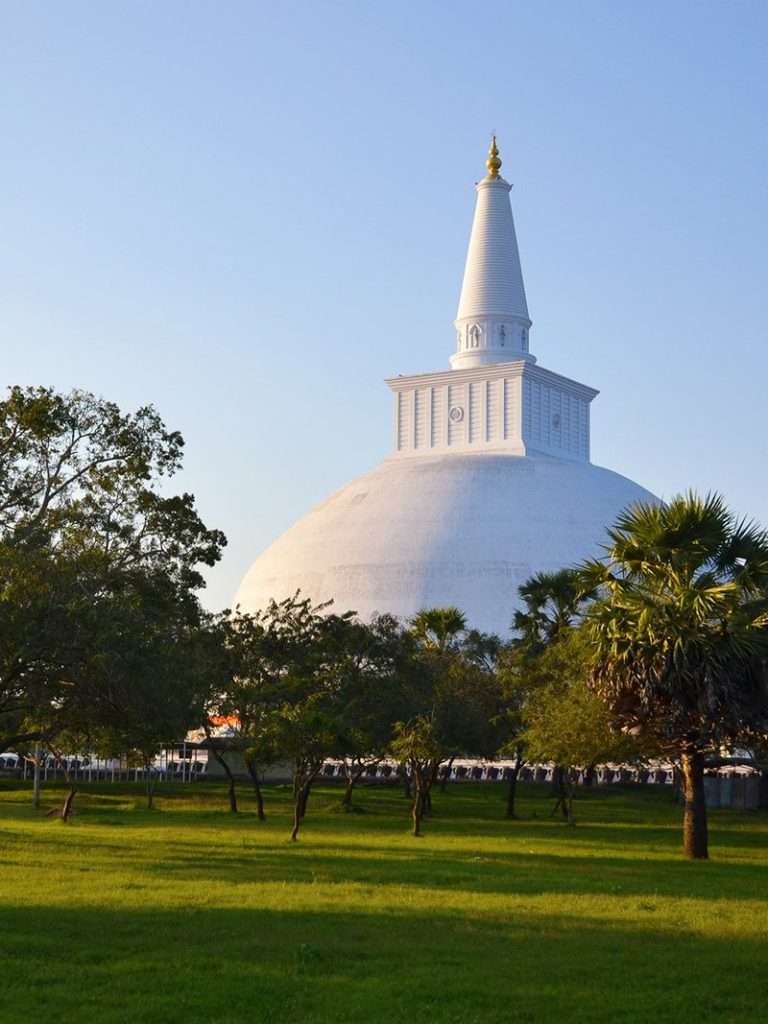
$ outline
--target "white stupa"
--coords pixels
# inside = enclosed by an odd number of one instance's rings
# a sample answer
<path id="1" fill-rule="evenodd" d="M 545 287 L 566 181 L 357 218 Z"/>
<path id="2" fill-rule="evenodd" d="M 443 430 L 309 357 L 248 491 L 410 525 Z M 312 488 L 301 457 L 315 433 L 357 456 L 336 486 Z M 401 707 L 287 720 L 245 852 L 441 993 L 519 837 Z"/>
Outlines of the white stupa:
<path id="1" fill-rule="evenodd" d="M 494 137 L 487 163 L 488 175 L 476 185 L 477 199 L 456 321 L 457 345 L 448 370 L 389 379 L 394 399 L 394 451 L 380 466 L 341 489 L 295 524 L 258 557 L 243 580 L 234 602 L 249 612 L 300 591 L 318 602 L 333 599 L 335 611 L 356 610 L 364 619 L 379 611 L 407 617 L 424 607 L 454 605 L 463 610 L 472 626 L 506 635 L 518 600 L 518 587 L 535 571 L 558 569 L 598 553 L 607 527 L 624 506 L 655 497 L 630 479 L 590 463 L 590 404 L 597 390 L 540 367 L 529 349 L 529 318 L 507 182 L 499 174 L 501 165 Z"/>

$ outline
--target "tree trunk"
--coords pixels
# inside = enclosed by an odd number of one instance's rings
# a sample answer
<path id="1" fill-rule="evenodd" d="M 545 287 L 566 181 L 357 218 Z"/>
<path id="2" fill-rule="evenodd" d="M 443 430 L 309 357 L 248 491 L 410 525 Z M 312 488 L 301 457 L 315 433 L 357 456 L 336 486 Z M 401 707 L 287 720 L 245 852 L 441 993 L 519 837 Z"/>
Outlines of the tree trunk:
<path id="1" fill-rule="evenodd" d="M 263 796 L 260 784 L 257 765 L 252 759 L 246 759 L 246 765 L 253 784 L 257 805 L 257 814 L 260 821 L 266 820 L 264 808 Z"/>
<path id="2" fill-rule="evenodd" d="M 508 781 L 508 786 L 505 817 L 508 819 L 516 819 L 516 788 L 519 775 L 522 765 L 522 761 L 518 761 L 510 773 Z"/>
<path id="3" fill-rule="evenodd" d="M 203 727 L 206 735 L 208 749 L 213 753 L 215 759 L 222 768 L 228 780 L 228 796 L 231 813 L 238 813 L 237 796 L 236 797 L 235 779 L 229 766 L 221 751 L 213 744 L 209 726 L 205 722 Z"/>
<path id="4" fill-rule="evenodd" d="M 351 774 L 347 775 L 344 793 L 341 802 L 342 806 L 346 808 L 350 807 L 352 803 L 352 796 L 355 780 Z"/>
<path id="5" fill-rule="evenodd" d="M 563 774 L 563 805 L 564 815 L 569 825 L 575 825 L 575 820 L 573 814 L 573 801 L 574 789 L 571 768 L 566 768 Z"/>
<path id="6" fill-rule="evenodd" d="M 302 788 L 300 799 L 300 817 L 302 821 L 305 817 L 312 783 L 311 777 Z"/>
<path id="7" fill-rule="evenodd" d="M 704 786 L 704 754 L 697 750 L 690 750 L 682 753 L 681 762 L 684 802 L 683 836 L 684 852 L 687 857 L 693 859 L 708 859 L 708 836 L 707 817 Z"/>
<path id="8" fill-rule="evenodd" d="M 341 802 L 342 806 L 349 810 L 352 804 L 352 797 L 354 788 L 361 778 L 364 772 L 364 768 L 360 767 L 356 772 L 350 768 L 346 775 L 346 781 L 345 790 Z"/>
<path id="9" fill-rule="evenodd" d="M 445 793 L 455 758 L 451 757 L 441 772 L 441 778 L 440 789 L 442 793 Z"/>
<path id="10" fill-rule="evenodd" d="M 405 764 L 398 765 L 398 772 L 401 776 L 405 799 L 411 799 L 412 795 L 412 787 L 411 780 L 408 775 Z"/>
<path id="11" fill-rule="evenodd" d="M 568 819 L 567 797 L 564 783 L 565 775 L 565 769 L 558 765 L 553 769 L 552 784 L 552 794 L 556 799 L 550 815 L 551 818 L 560 810 L 563 818 Z"/>
<path id="12" fill-rule="evenodd" d="M 228 790 L 228 796 L 230 812 L 234 814 L 238 814 L 238 808 L 234 776 L 229 771 Z"/>
<path id="13" fill-rule="evenodd" d="M 673 779 L 672 783 L 673 797 L 676 803 L 684 799 L 684 780 L 681 767 L 673 763 Z"/>
<path id="14" fill-rule="evenodd" d="M 431 791 L 434 784 L 438 778 L 440 766 L 439 760 L 433 760 L 420 775 L 421 795 L 421 804 L 422 818 L 432 813 L 432 804 Z"/>
<path id="15" fill-rule="evenodd" d="M 293 825 L 290 838 L 293 843 L 297 840 L 302 818 L 300 807 L 301 803 L 301 792 L 299 791 L 296 795 L 294 801 L 294 810 Z"/>
<path id="16" fill-rule="evenodd" d="M 421 824 L 424 812 L 423 783 L 419 769 L 414 769 L 413 773 L 414 785 L 413 787 L 414 793 L 412 808 L 412 833 L 414 837 L 421 837 Z"/>
<path id="17" fill-rule="evenodd" d="M 146 784 L 147 806 L 149 810 L 153 809 L 153 803 L 155 782 L 154 773 L 151 769 L 149 763 L 145 762 L 145 776 Z"/>
<path id="18" fill-rule="evenodd" d="M 422 818 L 425 816 L 430 815 L 432 810 L 432 805 L 431 794 L 429 789 L 426 784 L 421 795 Z"/>
<path id="19" fill-rule="evenodd" d="M 298 836 L 299 830 L 305 814 L 312 780 L 310 779 L 305 782 L 296 785 L 295 789 L 293 826 L 290 837 L 292 841 L 296 841 Z"/>
<path id="20" fill-rule="evenodd" d="M 35 745 L 34 759 L 33 780 L 33 807 L 38 810 L 40 806 L 40 771 L 41 747 L 39 741 Z"/>
<path id="21" fill-rule="evenodd" d="M 74 813 L 73 808 L 73 804 L 76 793 L 76 787 L 74 783 L 70 783 L 70 789 L 65 799 L 64 804 L 61 810 L 61 817 L 64 822 L 68 822 Z"/>
<path id="22" fill-rule="evenodd" d="M 238 814 L 238 808 L 236 792 L 236 782 L 233 774 L 224 756 L 216 747 L 211 747 L 214 757 L 223 769 L 228 780 L 228 796 L 230 813 Z"/>
<path id="23" fill-rule="evenodd" d="M 57 752 L 52 751 L 57 761 L 63 764 L 64 778 L 69 787 L 69 791 L 66 796 L 62 807 L 48 812 L 48 816 L 58 816 L 66 823 L 75 813 L 73 807 L 74 800 L 77 790 L 76 781 L 71 777 L 69 765 L 61 757 Z"/>
<path id="24" fill-rule="evenodd" d="M 421 837 L 421 822 L 423 814 L 423 810 L 421 801 L 421 797 L 418 791 L 415 794 L 412 809 L 412 835 L 415 837 Z"/>

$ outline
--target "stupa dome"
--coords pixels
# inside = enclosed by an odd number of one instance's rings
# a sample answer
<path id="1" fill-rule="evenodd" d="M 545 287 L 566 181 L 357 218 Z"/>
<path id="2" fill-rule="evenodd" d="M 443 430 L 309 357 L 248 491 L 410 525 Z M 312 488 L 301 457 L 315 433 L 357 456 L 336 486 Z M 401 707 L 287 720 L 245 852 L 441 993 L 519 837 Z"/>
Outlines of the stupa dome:
<path id="1" fill-rule="evenodd" d="M 475 628 L 507 634 L 518 599 L 518 588 L 534 571 L 554 571 L 599 553 L 608 527 L 623 508 L 639 501 L 657 501 L 651 493 L 622 475 L 590 464 L 590 404 L 598 391 L 539 366 L 529 347 L 529 316 L 509 195 L 511 185 L 500 176 L 501 162 L 494 137 L 488 160 L 488 175 L 476 185 L 477 198 L 455 328 L 457 343 L 450 370 L 388 379 L 394 400 L 393 454 L 372 471 L 344 487 L 279 537 L 253 564 L 234 599 L 243 611 L 256 611 L 299 591 L 317 603 L 333 600 L 335 611 L 355 610 L 365 620 L 377 611 L 408 618 L 423 607 L 456 605 Z"/>
<path id="2" fill-rule="evenodd" d="M 290 528 L 257 559 L 243 581 L 236 599 L 244 610 L 264 608 L 271 597 L 282 598 L 300 590 L 317 602 L 334 597 L 334 611 L 354 609 L 366 620 L 376 611 L 407 617 L 424 607 L 456 604 L 474 627 L 507 635 L 518 599 L 517 588 L 536 570 L 555 570 L 598 552 L 606 527 L 623 507 L 640 500 L 654 500 L 650 493 L 621 475 L 590 464 L 543 456 L 449 455 L 407 459 L 391 458 L 344 487 Z"/>

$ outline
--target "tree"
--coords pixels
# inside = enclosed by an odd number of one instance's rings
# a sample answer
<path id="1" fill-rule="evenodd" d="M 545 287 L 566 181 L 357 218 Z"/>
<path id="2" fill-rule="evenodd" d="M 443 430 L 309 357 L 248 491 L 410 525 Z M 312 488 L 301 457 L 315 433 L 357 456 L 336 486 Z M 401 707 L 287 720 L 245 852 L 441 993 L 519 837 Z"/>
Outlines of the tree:
<path id="1" fill-rule="evenodd" d="M 452 650 L 456 650 L 464 633 L 467 629 L 466 617 L 460 610 L 453 606 L 422 609 L 411 619 L 411 631 L 419 643 L 426 649 L 445 653 Z"/>
<path id="2" fill-rule="evenodd" d="M 443 754 L 434 719 L 426 715 L 420 715 L 407 722 L 399 722 L 395 723 L 391 749 L 394 756 L 408 767 L 414 788 L 412 807 L 412 834 L 416 837 L 421 836 L 421 825 L 426 809 L 426 802 L 430 787 L 434 779 L 434 765 L 438 764 Z"/>
<path id="3" fill-rule="evenodd" d="M 359 772 L 379 758 L 391 731 L 385 704 L 393 688 L 389 684 L 397 651 L 398 631 L 395 620 L 383 616 L 368 626 L 349 616 L 328 616 L 325 605 L 316 608 L 298 595 L 254 614 L 224 612 L 217 620 L 222 658 L 221 668 L 213 677 L 208 703 L 208 716 L 223 716 L 233 723 L 234 735 L 227 746 L 242 753 L 254 786 L 260 819 L 265 818 L 259 776 L 262 769 L 282 758 L 296 759 L 299 747 L 308 743 L 312 723 L 319 724 L 319 713 L 333 716 L 334 749 Z M 234 779 L 223 752 L 213 748 L 230 780 L 230 801 L 235 809 Z M 348 796 L 358 776 L 352 775 L 347 788 Z M 306 715 L 297 713 L 307 700 Z M 308 793 L 310 786 L 297 785 Z M 320 730 L 327 740 L 328 729 Z"/>
<path id="4" fill-rule="evenodd" d="M 684 797 L 683 850 L 688 857 L 700 859 L 708 857 L 707 817 L 704 790 L 704 755 L 728 744 L 748 744 L 751 737 L 768 729 L 765 662 L 768 645 L 768 535 L 751 522 L 737 519 L 719 495 L 698 496 L 690 492 L 664 505 L 639 504 L 623 512 L 610 532 L 606 561 L 586 564 L 582 574 L 586 588 L 601 587 L 602 597 L 589 611 L 588 628 L 593 650 L 590 685 L 608 704 L 615 721 L 628 733 L 650 738 L 681 761 Z"/>
<path id="5" fill-rule="evenodd" d="M 505 805 L 505 817 L 513 820 L 516 816 L 516 799 L 518 778 L 528 756 L 524 734 L 525 724 L 523 715 L 531 685 L 530 675 L 526 672 L 527 660 L 521 649 L 507 643 L 500 651 L 498 666 L 498 677 L 500 697 L 500 705 L 495 722 L 499 737 L 498 756 L 505 758 L 512 757 L 514 765 L 506 771 L 507 793 Z"/>
<path id="6" fill-rule="evenodd" d="M 340 675 L 341 687 L 338 698 L 341 757 L 347 779 L 341 805 L 347 809 L 351 807 L 354 788 L 368 771 L 380 763 L 386 757 L 393 734 L 393 723 L 401 718 L 405 709 L 402 681 L 413 653 L 413 640 L 393 616 L 382 615 L 374 618 L 370 624 L 354 623 L 348 638 L 348 653 L 351 663 L 347 671 Z"/>
<path id="7" fill-rule="evenodd" d="M 616 730 L 608 705 L 587 687 L 589 649 L 583 629 L 562 630 L 558 640 L 537 656 L 535 670 L 542 682 L 531 687 L 522 715 L 525 728 L 521 738 L 531 759 L 535 761 L 552 761 L 562 768 L 562 786 L 552 813 L 560 806 L 567 821 L 573 825 L 573 769 L 581 767 L 587 774 L 596 764 L 610 760 L 626 761 L 638 757 L 638 742 Z"/>
<path id="8" fill-rule="evenodd" d="M 529 655 L 534 655 L 558 639 L 563 632 L 571 628 L 578 616 L 585 600 L 589 599 L 590 594 L 584 590 L 583 581 L 576 570 L 566 568 L 555 572 L 541 572 L 533 575 L 518 590 L 524 607 L 516 611 L 513 620 L 513 629 L 517 635 L 512 645 Z"/>
<path id="9" fill-rule="evenodd" d="M 213 696 L 219 709 L 245 715 L 239 726 L 245 745 L 257 752 L 268 750 L 271 757 L 289 760 L 293 770 L 294 818 L 291 839 L 295 841 L 306 813 L 311 788 L 328 756 L 340 756 L 348 749 L 349 703 L 362 677 L 373 665 L 370 629 L 357 621 L 352 611 L 339 615 L 329 614 L 327 605 L 315 606 L 298 594 L 279 603 L 272 601 L 266 610 L 248 618 L 237 614 L 229 624 L 228 641 L 234 656 L 226 688 Z"/>
<path id="10" fill-rule="evenodd" d="M 527 745 L 527 731 L 525 727 L 525 709 L 536 693 L 553 682 L 550 673 L 553 669 L 560 669 L 555 680 L 559 686 L 563 686 L 562 671 L 570 672 L 570 666 L 558 655 L 544 657 L 550 649 L 569 636 L 582 615 L 584 606 L 593 596 L 576 570 L 566 568 L 555 572 L 541 572 L 534 575 L 518 589 L 524 606 L 515 613 L 513 624 L 515 635 L 503 660 L 501 676 L 506 706 L 505 724 L 508 733 L 504 747 L 504 753 L 515 751 L 515 766 L 510 777 L 507 805 L 507 817 L 513 817 L 517 779 Z M 568 764 L 556 761 L 553 773 L 553 789 L 564 816 L 568 816 Z"/>
<path id="11" fill-rule="evenodd" d="M 203 725 L 209 749 L 227 776 L 230 811 L 237 813 L 236 779 L 226 756 L 227 750 L 241 753 L 251 778 L 257 803 L 257 815 L 262 822 L 266 817 L 260 778 L 260 771 L 279 757 L 271 741 L 269 713 L 281 696 L 279 689 L 279 672 L 270 658 L 269 617 L 260 613 L 252 614 L 224 611 L 213 623 L 216 634 L 216 669 L 211 671 Z M 234 733 L 225 744 L 212 736 L 211 724 L 218 719 L 225 719 L 231 726 Z"/>
<path id="12" fill-rule="evenodd" d="M 179 469 L 184 442 L 178 432 L 169 432 L 151 406 L 125 415 L 113 404 L 78 390 L 64 396 L 46 388 L 13 388 L 0 406 L 0 747 L 40 741 L 50 743 L 60 731 L 89 736 L 114 725 L 117 714 L 129 714 L 129 697 L 139 675 L 138 659 L 156 669 L 184 632 L 194 628 L 201 614 L 195 591 L 204 584 L 198 567 L 216 563 L 225 540 L 221 533 L 207 529 L 198 516 L 191 494 L 165 495 L 165 479 Z"/>
<path id="13" fill-rule="evenodd" d="M 411 621 L 411 633 L 415 645 L 407 665 L 402 666 L 400 676 L 407 716 L 398 722 L 390 751 L 408 767 L 413 784 L 412 813 L 415 835 L 420 834 L 422 819 L 431 809 L 431 792 L 442 765 L 450 765 L 456 756 L 492 756 L 498 747 L 497 721 L 500 699 L 495 663 L 499 647 L 499 639 L 467 629 L 464 615 L 455 608 L 422 610 Z"/>
<path id="14" fill-rule="evenodd" d="M 312 785 L 318 776 L 326 758 L 334 753 L 338 746 L 338 723 L 326 699 L 326 695 L 320 690 L 311 691 L 307 688 L 302 699 L 293 700 L 282 705 L 273 717 L 275 746 L 291 758 L 293 765 L 294 816 L 290 839 L 296 841 L 305 815 Z"/>
<path id="15" fill-rule="evenodd" d="M 93 749 L 109 739 L 114 753 L 134 751 L 140 757 L 146 773 L 148 805 L 152 806 L 153 786 L 152 762 L 158 750 L 175 742 L 200 720 L 207 681 L 207 664 L 200 647 L 204 632 L 204 617 L 195 598 L 180 601 L 176 586 L 162 574 L 133 571 L 119 574 L 113 592 L 102 591 L 98 600 L 79 610 L 76 619 L 88 641 L 75 672 L 70 676 L 72 695 L 64 706 L 54 706 L 49 712 L 49 745 L 53 745 L 59 732 L 79 738 L 73 749 Z M 72 778 L 68 800 L 70 808 L 76 791 Z"/>

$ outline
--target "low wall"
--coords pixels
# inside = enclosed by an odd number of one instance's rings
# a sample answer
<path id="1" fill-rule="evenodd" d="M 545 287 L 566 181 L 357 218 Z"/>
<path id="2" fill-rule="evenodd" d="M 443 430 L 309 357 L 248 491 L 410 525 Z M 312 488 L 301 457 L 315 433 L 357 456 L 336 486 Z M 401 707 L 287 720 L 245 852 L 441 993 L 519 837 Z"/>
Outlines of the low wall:
<path id="1" fill-rule="evenodd" d="M 755 810 L 766 805 L 764 797 L 766 797 L 764 781 L 759 775 L 732 775 L 706 776 L 704 780 L 706 803 L 709 808 L 723 808 L 741 810 Z"/>
<path id="2" fill-rule="evenodd" d="M 292 781 L 292 769 L 290 764 L 286 762 L 273 765 L 259 771 L 259 781 L 269 783 L 288 783 Z M 241 781 L 249 781 L 250 777 L 242 753 L 232 750 L 221 752 L 234 776 Z M 205 777 L 220 780 L 226 777 L 224 770 L 212 752 L 209 750 Z"/>

